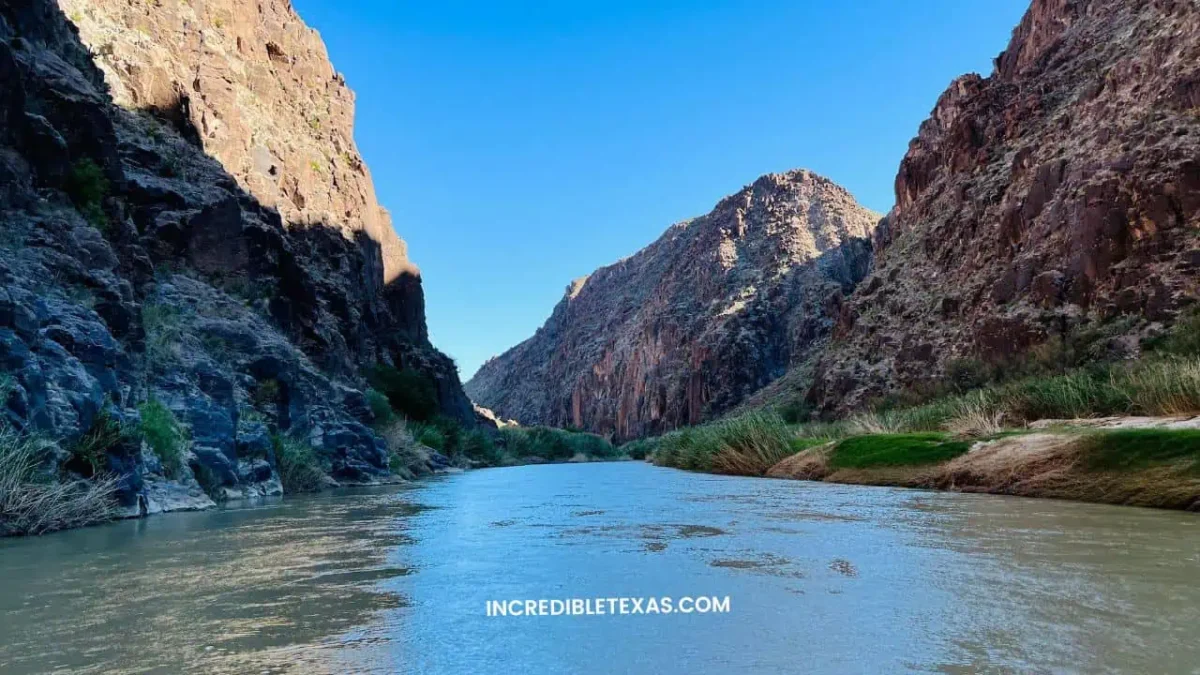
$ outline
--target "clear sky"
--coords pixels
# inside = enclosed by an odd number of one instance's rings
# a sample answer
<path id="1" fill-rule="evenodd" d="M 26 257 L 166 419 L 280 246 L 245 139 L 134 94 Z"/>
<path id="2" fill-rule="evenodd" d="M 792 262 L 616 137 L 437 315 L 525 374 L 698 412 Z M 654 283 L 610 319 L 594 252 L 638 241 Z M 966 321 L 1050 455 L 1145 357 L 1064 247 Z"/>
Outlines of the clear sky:
<path id="1" fill-rule="evenodd" d="M 323 35 L 335 64 L 358 94 L 356 140 L 373 174 L 379 196 L 423 273 L 431 339 L 458 362 L 465 382 L 484 361 L 530 336 L 549 315 L 569 281 L 638 250 L 679 220 L 701 214 L 762 174 L 804 166 L 845 186 L 865 205 L 883 213 L 893 205 L 893 180 L 908 143 L 951 79 L 967 71 L 988 74 L 1029 0 L 825 0 L 810 2 L 794 0 L 565 0 L 539 3 L 499 0 L 293 0 L 298 12 Z"/>

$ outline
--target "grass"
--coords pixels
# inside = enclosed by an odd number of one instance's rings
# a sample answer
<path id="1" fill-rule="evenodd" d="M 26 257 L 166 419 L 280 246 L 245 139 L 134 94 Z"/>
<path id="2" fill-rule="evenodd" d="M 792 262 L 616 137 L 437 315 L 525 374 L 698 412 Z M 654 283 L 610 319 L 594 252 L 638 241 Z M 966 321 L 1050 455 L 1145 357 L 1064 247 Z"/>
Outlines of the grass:
<path id="1" fill-rule="evenodd" d="M 83 158 L 74 163 L 66 180 L 65 189 L 75 207 L 93 226 L 103 230 L 107 227 L 108 220 L 103 208 L 103 201 L 109 194 L 111 186 L 102 169 L 95 161 L 89 158 Z"/>
<path id="2" fill-rule="evenodd" d="M 395 421 L 396 416 L 387 397 L 383 394 L 373 389 L 368 389 L 365 394 L 365 398 L 368 406 L 372 413 L 373 422 L 377 429 L 387 429 Z"/>
<path id="3" fill-rule="evenodd" d="M 53 445 L 38 438 L 19 433 L 6 425 L 0 425 L 0 536 L 15 535 L 32 535 L 104 522 L 115 516 L 114 496 L 120 485 L 120 478 L 100 473 L 91 480 L 56 480 L 40 469 Z"/>
<path id="4" fill-rule="evenodd" d="M 572 460 L 613 459 L 621 454 L 606 438 L 590 433 L 538 426 L 540 427 L 507 427 L 499 430 L 500 446 L 499 451 L 501 463 L 517 463 L 537 459 L 553 462 L 560 462 Z"/>
<path id="5" fill-rule="evenodd" d="M 951 440 L 944 434 L 932 433 L 911 433 L 907 434 L 874 434 L 850 437 L 841 441 L 834 447 L 829 460 L 830 467 L 837 469 L 861 469 L 881 467 L 916 466 L 935 464 L 950 460 L 967 452 L 970 447 L 970 442 Z"/>
<path id="6" fill-rule="evenodd" d="M 411 479 L 431 471 L 429 447 L 418 442 L 411 432 L 403 419 L 393 419 L 391 423 L 381 429 L 381 434 L 389 451 L 389 470 L 394 474 L 406 479 Z"/>
<path id="7" fill-rule="evenodd" d="M 326 474 L 314 450 L 304 441 L 295 437 L 281 434 L 276 434 L 271 437 L 276 459 L 276 467 L 282 485 L 286 493 L 318 492 L 326 483 Z"/>
<path id="8" fill-rule="evenodd" d="M 756 412 L 700 426 L 687 428 L 666 434 L 659 439 L 652 458 L 656 464 L 691 470 L 737 475 L 761 475 L 777 462 L 796 452 L 792 445 L 795 435 L 780 415 L 771 412 Z"/>
<path id="9" fill-rule="evenodd" d="M 172 411 L 157 399 L 151 398 L 139 407 L 140 418 L 139 431 L 145 441 L 162 463 L 165 474 L 168 478 L 178 478 L 183 466 L 183 458 L 187 445 L 187 434 L 176 418 Z"/>
<path id="10" fill-rule="evenodd" d="M 152 369 L 162 370 L 178 360 L 184 333 L 182 315 L 176 308 L 160 303 L 145 303 L 142 308 L 142 322 L 146 337 L 146 357 Z"/>
<path id="11" fill-rule="evenodd" d="M 448 439 L 446 434 L 439 426 L 432 424 L 427 424 L 417 423 L 412 425 L 411 430 L 412 435 L 417 442 L 439 452 L 445 452 L 448 447 Z"/>
<path id="12" fill-rule="evenodd" d="M 107 469 L 107 454 L 122 442 L 126 434 L 120 423 L 104 408 L 97 413 L 90 428 L 69 447 L 70 458 L 64 467 L 87 477 L 92 477 L 100 474 Z"/>
<path id="13" fill-rule="evenodd" d="M 1166 464 L 1187 464 L 1189 472 L 1200 473 L 1200 430 L 1190 429 L 1132 429 L 1109 431 L 1087 435 L 1082 441 L 1086 466 L 1091 469 L 1105 471 L 1133 471 Z"/>

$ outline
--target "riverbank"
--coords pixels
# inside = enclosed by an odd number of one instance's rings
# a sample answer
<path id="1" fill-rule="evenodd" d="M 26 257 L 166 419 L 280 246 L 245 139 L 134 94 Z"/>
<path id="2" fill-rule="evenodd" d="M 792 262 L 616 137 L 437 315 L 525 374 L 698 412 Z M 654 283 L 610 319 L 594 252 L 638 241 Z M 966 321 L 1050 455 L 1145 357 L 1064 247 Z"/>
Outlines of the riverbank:
<path id="1" fill-rule="evenodd" d="M 1200 511 L 1200 416 L 1128 417 L 1039 421 L 1020 429 L 1003 430 L 974 440 L 943 432 L 854 434 L 839 439 L 787 437 L 787 450 L 780 450 L 780 440 L 792 432 L 766 415 L 758 415 L 722 429 L 724 446 L 706 463 L 698 442 L 671 437 L 648 458 L 658 465 L 714 473 L 859 485 L 885 486 L 1061 499 L 1096 503 Z"/>
<path id="2" fill-rule="evenodd" d="M 1200 358 L 1194 330 L 1169 333 L 1164 346 L 1138 360 L 1102 363 L 986 384 L 959 393 L 937 396 L 908 407 L 884 407 L 831 422 L 787 419 L 788 409 L 760 410 L 626 444 L 624 451 L 663 466 L 713 473 L 1069 499 L 1090 502 L 1200 511 Z"/>
<path id="3" fill-rule="evenodd" d="M 815 446 L 787 457 L 764 471 L 767 477 L 862 485 L 890 486 L 1063 499 L 1108 504 L 1200 511 L 1200 474 L 1196 459 L 1200 454 L 1200 417 L 1155 419 L 1113 418 L 1104 421 L 1074 420 L 1006 433 L 968 443 L 930 434 L 860 436 Z M 894 451 L 901 446 L 911 451 L 902 455 Z"/>
<path id="4" fill-rule="evenodd" d="M 170 466 L 139 425 L 112 422 L 103 439 L 91 433 L 78 441 L 56 441 L 17 431 L 0 420 L 0 537 L 34 535 L 168 513 L 211 510 L 225 503 L 256 503 L 264 500 L 345 487 L 369 487 L 397 484 L 454 471 L 535 464 L 598 462 L 628 459 L 607 440 L 593 434 L 541 427 L 510 427 L 490 432 L 481 427 L 468 428 L 442 416 L 425 423 L 410 423 L 390 408 L 376 413 L 380 452 L 386 452 L 385 470 L 335 479 L 329 461 L 299 437 L 270 433 L 252 460 L 240 460 L 242 482 L 227 482 L 204 471 L 196 456 L 199 450 L 187 442 L 188 431 L 172 418 L 170 428 L 177 430 Z M 119 442 L 137 449 L 139 467 L 124 476 L 116 473 L 121 467 L 106 450 Z"/>

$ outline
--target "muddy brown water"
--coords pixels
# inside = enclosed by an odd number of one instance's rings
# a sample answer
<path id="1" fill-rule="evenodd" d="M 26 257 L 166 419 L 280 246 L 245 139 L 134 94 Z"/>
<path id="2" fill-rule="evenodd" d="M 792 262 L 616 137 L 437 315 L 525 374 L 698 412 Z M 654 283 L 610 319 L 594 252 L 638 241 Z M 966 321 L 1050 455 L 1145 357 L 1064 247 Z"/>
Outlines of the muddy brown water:
<path id="1" fill-rule="evenodd" d="M 699 475 L 634 463 L 523 467 L 478 471 L 405 486 L 302 497 L 254 507 L 162 516 L 35 538 L 0 541 L 0 672 L 5 673 L 583 673 L 1200 672 L 1200 515 L 1040 500 Z M 730 613 L 487 617 L 487 600 L 728 595 Z"/>

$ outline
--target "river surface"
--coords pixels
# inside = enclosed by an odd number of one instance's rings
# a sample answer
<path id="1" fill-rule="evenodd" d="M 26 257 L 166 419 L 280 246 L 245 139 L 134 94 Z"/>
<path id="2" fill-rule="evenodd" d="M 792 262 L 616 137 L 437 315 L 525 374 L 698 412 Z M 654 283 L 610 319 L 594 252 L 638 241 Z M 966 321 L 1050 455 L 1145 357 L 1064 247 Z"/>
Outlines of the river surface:
<path id="1" fill-rule="evenodd" d="M 0 541 L 0 673 L 693 673 L 1077 672 L 1200 673 L 1200 515 L 1040 500 L 699 475 L 632 462 L 491 469 L 436 478 L 419 484 L 301 497 L 251 508 L 167 515 L 40 537 Z M 487 617 L 487 600 L 728 596 L 730 612 Z"/>

